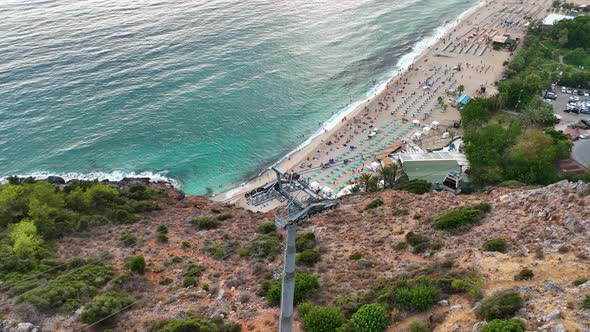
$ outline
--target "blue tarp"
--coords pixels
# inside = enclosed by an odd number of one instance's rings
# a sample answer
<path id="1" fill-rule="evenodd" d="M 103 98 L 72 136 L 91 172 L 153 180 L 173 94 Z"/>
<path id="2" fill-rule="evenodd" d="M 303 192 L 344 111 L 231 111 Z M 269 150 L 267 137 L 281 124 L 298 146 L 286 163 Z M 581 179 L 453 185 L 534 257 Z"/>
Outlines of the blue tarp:
<path id="1" fill-rule="evenodd" d="M 461 95 L 456 101 L 456 103 L 462 105 L 466 105 L 467 103 L 471 98 L 470 96 L 466 95 Z"/>

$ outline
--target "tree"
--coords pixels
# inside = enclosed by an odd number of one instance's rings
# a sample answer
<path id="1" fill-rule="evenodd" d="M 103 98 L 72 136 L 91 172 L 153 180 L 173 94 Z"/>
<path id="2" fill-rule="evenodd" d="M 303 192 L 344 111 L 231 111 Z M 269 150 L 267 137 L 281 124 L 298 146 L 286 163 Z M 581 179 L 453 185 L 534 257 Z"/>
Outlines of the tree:
<path id="1" fill-rule="evenodd" d="M 525 126 L 539 126 L 552 125 L 555 120 L 553 106 L 550 104 L 546 103 L 539 97 L 534 97 L 524 109 L 522 113 L 521 117 Z"/>
<path id="2" fill-rule="evenodd" d="M 465 86 L 463 85 L 459 85 L 457 89 L 457 90 L 459 94 L 463 94 L 463 93 L 465 90 Z"/>
<path id="3" fill-rule="evenodd" d="M 384 188 L 390 188 L 394 186 L 397 182 L 401 169 L 398 163 L 392 163 L 394 164 L 384 166 L 380 166 L 379 173 L 384 182 Z"/>
<path id="4" fill-rule="evenodd" d="M 369 173 L 363 173 L 359 178 L 359 180 L 361 184 L 361 186 L 365 192 L 373 192 L 377 190 L 378 188 L 378 181 L 379 179 L 373 175 Z"/>
<path id="5" fill-rule="evenodd" d="M 11 225 L 9 228 L 9 237 L 12 241 L 14 254 L 21 259 L 30 258 L 35 258 L 41 252 L 42 248 L 43 240 L 37 233 L 37 229 L 34 223 L 30 220 L 25 219 L 16 224 Z"/>
<path id="6" fill-rule="evenodd" d="M 443 97 L 441 96 L 440 95 L 437 99 L 439 105 L 442 105 L 444 101 Z"/>

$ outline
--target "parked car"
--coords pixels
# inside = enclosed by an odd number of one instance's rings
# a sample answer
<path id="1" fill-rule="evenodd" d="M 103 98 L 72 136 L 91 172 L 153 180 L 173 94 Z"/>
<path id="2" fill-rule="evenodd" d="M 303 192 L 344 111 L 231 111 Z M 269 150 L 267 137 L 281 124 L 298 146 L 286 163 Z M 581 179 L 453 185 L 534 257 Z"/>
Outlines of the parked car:
<path id="1" fill-rule="evenodd" d="M 582 134 L 578 137 L 581 139 L 588 139 L 590 138 L 590 134 L 584 133 L 586 134 Z"/>
<path id="2" fill-rule="evenodd" d="M 583 119 L 583 120 L 580 121 L 585 125 L 590 127 L 590 120 Z"/>
<path id="3" fill-rule="evenodd" d="M 566 91 L 567 94 L 572 94 L 572 90 L 568 89 Z"/>
<path id="4" fill-rule="evenodd" d="M 584 109 L 580 111 L 580 113 L 585 114 L 590 114 L 590 109 L 588 108 L 586 109 Z"/>
<path id="5" fill-rule="evenodd" d="M 547 91 L 544 96 L 545 99 L 555 100 L 557 99 L 557 95 L 554 93 L 550 91 Z"/>
<path id="6" fill-rule="evenodd" d="M 571 92 L 575 95 L 579 94 L 578 93 L 578 90 L 574 90 Z"/>
<path id="7" fill-rule="evenodd" d="M 583 95 L 587 97 L 590 96 L 590 93 L 586 91 L 586 92 L 583 93 Z"/>
<path id="8" fill-rule="evenodd" d="M 561 93 L 566 93 L 566 88 L 565 87 L 561 87 Z"/>

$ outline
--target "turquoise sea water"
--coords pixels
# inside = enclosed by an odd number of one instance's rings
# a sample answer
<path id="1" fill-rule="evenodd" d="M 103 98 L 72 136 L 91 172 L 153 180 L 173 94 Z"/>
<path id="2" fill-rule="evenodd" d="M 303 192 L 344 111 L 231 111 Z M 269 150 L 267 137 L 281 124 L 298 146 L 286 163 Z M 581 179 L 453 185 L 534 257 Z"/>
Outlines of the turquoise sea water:
<path id="1" fill-rule="evenodd" d="M 161 175 L 177 180 L 188 194 L 203 194 L 208 187 L 217 192 L 236 185 L 272 164 L 311 136 L 330 118 L 364 99 L 399 68 L 401 58 L 412 52 L 417 43 L 476 4 L 478 0 L 246 0 L 138 0 L 134 1 L 8 0 L 0 2 L 0 176 L 33 174 L 106 175 Z"/>

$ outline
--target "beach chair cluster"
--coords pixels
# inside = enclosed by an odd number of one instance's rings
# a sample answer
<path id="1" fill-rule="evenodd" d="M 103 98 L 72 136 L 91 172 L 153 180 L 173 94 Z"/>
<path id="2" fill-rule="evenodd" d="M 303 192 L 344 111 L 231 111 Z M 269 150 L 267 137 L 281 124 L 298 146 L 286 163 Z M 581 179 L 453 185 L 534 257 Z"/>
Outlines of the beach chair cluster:
<path id="1" fill-rule="evenodd" d="M 338 191 L 342 189 L 345 184 L 353 182 L 358 178 L 358 174 L 350 176 L 353 171 L 374 158 L 382 151 L 392 144 L 406 135 L 409 131 L 413 129 L 414 124 L 410 124 L 405 126 L 398 120 L 393 120 L 378 127 L 377 134 L 371 139 L 364 139 L 358 142 L 357 146 L 352 147 L 335 157 L 327 168 L 319 169 L 309 175 L 309 179 L 310 183 L 315 181 L 323 185 L 330 185 Z"/>

